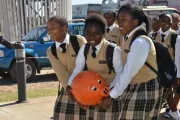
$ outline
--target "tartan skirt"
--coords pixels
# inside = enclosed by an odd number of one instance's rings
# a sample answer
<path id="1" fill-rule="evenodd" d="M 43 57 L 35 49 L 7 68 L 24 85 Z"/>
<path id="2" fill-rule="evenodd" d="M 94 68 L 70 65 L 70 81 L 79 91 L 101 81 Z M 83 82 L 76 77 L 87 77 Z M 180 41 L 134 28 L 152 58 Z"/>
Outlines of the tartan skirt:
<path id="1" fill-rule="evenodd" d="M 122 96 L 123 100 L 122 98 L 123 107 L 122 105 L 122 111 L 119 117 L 119 120 L 158 120 L 159 113 L 161 108 L 161 104 L 163 91 L 162 87 L 159 84 L 157 79 L 153 79 L 146 83 L 136 84 L 132 85 L 130 84 L 124 92 Z"/>
<path id="2" fill-rule="evenodd" d="M 120 114 L 121 110 L 121 105 L 122 107 L 121 102 L 121 97 L 117 98 L 119 99 L 114 99 L 112 102 L 112 104 L 107 110 L 103 110 L 97 106 L 98 107 L 92 108 L 87 109 L 87 120 L 118 120 L 118 118 Z"/>
<path id="3" fill-rule="evenodd" d="M 69 97 L 67 92 L 62 88 L 59 94 L 54 107 L 54 120 L 86 120 L 86 112 L 87 110 L 80 108 L 78 104 L 74 101 L 72 101 Z"/>
<path id="4" fill-rule="evenodd" d="M 119 97 L 118 99 L 114 100 L 113 100 L 112 104 L 107 110 L 103 110 L 98 107 L 99 106 L 94 107 L 90 107 L 86 110 L 79 107 L 77 103 L 71 100 L 70 99 L 66 91 L 61 91 L 56 101 L 54 109 L 54 120 L 118 120 L 119 115 L 121 111 L 121 98 Z"/>

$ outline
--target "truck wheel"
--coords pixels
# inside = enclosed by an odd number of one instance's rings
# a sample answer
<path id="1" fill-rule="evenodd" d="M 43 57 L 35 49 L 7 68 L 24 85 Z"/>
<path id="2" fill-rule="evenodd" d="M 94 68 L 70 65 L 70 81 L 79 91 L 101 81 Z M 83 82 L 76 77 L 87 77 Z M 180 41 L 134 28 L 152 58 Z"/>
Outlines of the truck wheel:
<path id="1" fill-rule="evenodd" d="M 33 61 L 31 60 L 26 60 L 25 69 L 26 69 L 25 74 L 26 74 L 26 78 L 27 82 L 31 81 L 32 79 L 36 74 L 36 67 Z M 15 61 L 12 65 L 11 70 L 10 68 L 10 73 L 13 80 L 16 81 L 17 81 L 16 74 L 16 63 Z"/>
<path id="2" fill-rule="evenodd" d="M 4 78 L 8 78 L 10 74 L 4 71 L 1 71 L 0 69 L 0 77 Z"/>

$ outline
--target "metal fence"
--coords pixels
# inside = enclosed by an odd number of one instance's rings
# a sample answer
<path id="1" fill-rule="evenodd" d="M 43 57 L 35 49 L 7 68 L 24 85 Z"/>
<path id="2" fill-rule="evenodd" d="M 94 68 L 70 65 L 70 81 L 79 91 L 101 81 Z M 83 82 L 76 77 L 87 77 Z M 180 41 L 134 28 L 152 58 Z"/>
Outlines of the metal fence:
<path id="1" fill-rule="evenodd" d="M 21 38 L 34 28 L 39 25 L 45 23 L 51 17 L 55 15 L 58 15 L 66 17 L 69 20 L 73 19 L 72 18 L 72 0 L 0 0 L 0 13 L 1 27 L 3 35 L 4 38 L 9 41 L 16 41 L 21 40 Z"/>

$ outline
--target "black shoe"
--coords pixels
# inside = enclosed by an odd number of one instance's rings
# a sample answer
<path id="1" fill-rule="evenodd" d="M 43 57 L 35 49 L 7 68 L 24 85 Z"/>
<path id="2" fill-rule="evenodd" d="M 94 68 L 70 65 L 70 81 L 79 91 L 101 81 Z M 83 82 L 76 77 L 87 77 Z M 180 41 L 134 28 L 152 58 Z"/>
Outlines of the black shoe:
<path id="1" fill-rule="evenodd" d="M 165 112 L 166 111 L 167 114 L 170 110 L 170 108 L 166 108 Z"/>

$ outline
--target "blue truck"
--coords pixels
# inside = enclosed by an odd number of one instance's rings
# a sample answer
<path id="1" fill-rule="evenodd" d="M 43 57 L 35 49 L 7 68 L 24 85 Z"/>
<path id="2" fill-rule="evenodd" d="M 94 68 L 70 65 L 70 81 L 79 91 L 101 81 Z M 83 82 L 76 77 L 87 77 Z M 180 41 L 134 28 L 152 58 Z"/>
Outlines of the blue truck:
<path id="1" fill-rule="evenodd" d="M 48 59 L 46 54 L 46 50 L 53 44 L 53 41 L 50 39 L 48 39 L 47 30 L 47 24 L 45 24 L 37 27 L 30 32 L 21 39 L 23 40 L 21 40 L 25 46 L 26 62 L 26 75 L 27 81 L 29 81 L 37 74 L 35 73 L 40 73 L 41 69 L 47 67 L 51 67 L 51 65 Z M 2 45 L 0 45 L 0 77 L 2 77 L 11 76 L 13 80 L 17 81 L 16 76 L 16 67 L 15 69 L 16 64 L 15 57 L 15 53 L 14 49 L 9 49 Z M 69 26 L 69 30 L 72 34 L 76 34 L 84 35 L 84 22 L 70 22 L 68 28 Z"/>

